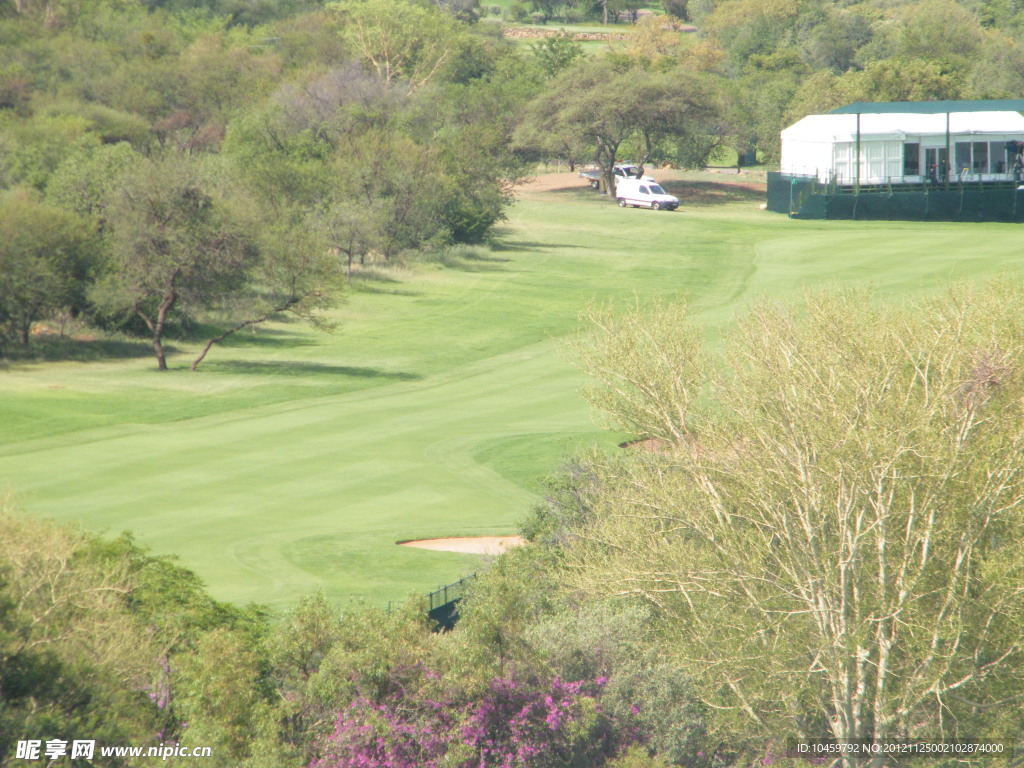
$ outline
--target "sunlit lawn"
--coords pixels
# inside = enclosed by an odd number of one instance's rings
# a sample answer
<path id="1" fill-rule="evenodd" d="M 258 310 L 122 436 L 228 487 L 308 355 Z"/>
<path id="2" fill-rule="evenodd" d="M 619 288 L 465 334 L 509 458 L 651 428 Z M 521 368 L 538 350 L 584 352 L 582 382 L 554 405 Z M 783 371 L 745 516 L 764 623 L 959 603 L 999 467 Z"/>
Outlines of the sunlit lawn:
<path id="1" fill-rule="evenodd" d="M 648 302 L 685 296 L 715 341 L 737 315 L 762 297 L 788 299 L 807 287 L 868 281 L 891 301 L 940 288 L 951 279 L 1020 273 L 1020 229 L 1008 224 L 805 222 L 758 210 L 764 196 L 723 185 L 720 174 L 654 173 L 684 201 L 678 213 L 617 208 L 566 173 L 564 190 L 525 193 L 492 248 L 464 251 L 447 259 L 373 271 L 336 312 L 342 326 L 334 335 L 317 334 L 298 324 L 277 324 L 215 349 L 197 374 L 186 369 L 197 342 L 176 341 L 171 372 L 159 374 L 144 349 L 92 362 L 14 364 L 0 372 L 0 482 L 28 512 L 113 532 L 129 529 L 155 552 L 176 554 L 222 598 L 284 605 L 320 586 L 339 601 L 362 596 L 379 603 L 452 580 L 477 567 L 477 558 L 396 547 L 394 541 L 418 537 L 510 533 L 537 497 L 539 476 L 555 470 L 562 455 L 596 442 L 609 447 L 622 437 L 601 432 L 579 394 L 583 378 L 564 358 L 563 338 L 576 329 L 578 313 L 592 301 Z"/>

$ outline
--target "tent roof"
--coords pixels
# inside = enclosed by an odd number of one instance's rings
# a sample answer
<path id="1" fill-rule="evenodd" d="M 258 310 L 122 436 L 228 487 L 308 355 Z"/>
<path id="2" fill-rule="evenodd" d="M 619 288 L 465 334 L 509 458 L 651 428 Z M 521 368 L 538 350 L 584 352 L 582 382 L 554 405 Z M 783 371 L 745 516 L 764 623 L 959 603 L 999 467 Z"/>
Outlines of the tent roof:
<path id="1" fill-rule="evenodd" d="M 909 136 L 945 136 L 947 129 L 947 113 L 865 113 L 860 115 L 860 137 L 878 140 L 902 140 Z M 857 114 L 829 114 L 825 115 L 813 115 L 806 117 L 782 131 L 782 139 L 789 141 L 831 142 L 857 140 Z M 949 113 L 949 133 L 959 135 L 983 135 L 1024 134 L 1024 116 L 1014 111 Z"/>
<path id="2" fill-rule="evenodd" d="M 1024 99 L 1003 99 L 999 100 L 972 100 L 957 101 L 953 100 L 910 102 L 856 102 L 833 110 L 828 114 L 842 114 L 871 113 L 934 114 L 952 112 L 1002 112 L 1007 111 L 1024 112 Z"/>

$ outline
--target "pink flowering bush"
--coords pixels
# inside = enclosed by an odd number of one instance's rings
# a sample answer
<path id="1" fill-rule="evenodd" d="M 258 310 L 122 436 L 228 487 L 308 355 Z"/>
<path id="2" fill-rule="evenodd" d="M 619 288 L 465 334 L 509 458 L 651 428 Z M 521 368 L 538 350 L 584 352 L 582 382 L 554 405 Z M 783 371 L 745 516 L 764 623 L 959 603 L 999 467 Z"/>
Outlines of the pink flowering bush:
<path id="1" fill-rule="evenodd" d="M 313 768 L 437 768 L 446 754 L 452 730 L 448 712 L 436 702 L 427 702 L 422 711 L 414 711 L 397 703 L 375 704 L 360 696 L 348 709 L 338 715 L 333 733 L 327 742 L 324 757 L 312 764 Z"/>
<path id="2" fill-rule="evenodd" d="M 321 757 L 311 764 L 311 768 L 506 768 L 560 768 L 600 766 L 635 739 L 631 729 L 616 729 L 613 722 L 603 713 L 599 701 L 603 680 L 565 682 L 556 677 L 548 683 L 527 682 L 513 677 L 492 679 L 484 693 L 471 701 L 436 700 L 396 694 L 378 705 L 361 696 L 337 717 L 333 734 L 322 744 Z"/>

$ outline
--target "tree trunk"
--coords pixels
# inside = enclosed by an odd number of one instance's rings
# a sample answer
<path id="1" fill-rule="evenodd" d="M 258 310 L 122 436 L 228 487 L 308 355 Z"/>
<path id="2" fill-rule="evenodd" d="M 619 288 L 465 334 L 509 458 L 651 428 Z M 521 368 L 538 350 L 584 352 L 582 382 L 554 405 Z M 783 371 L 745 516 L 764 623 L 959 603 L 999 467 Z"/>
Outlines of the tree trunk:
<path id="1" fill-rule="evenodd" d="M 614 166 L 610 169 L 602 169 L 602 182 L 604 194 L 614 198 L 616 185 L 615 181 Z"/>
<path id="2" fill-rule="evenodd" d="M 264 322 L 270 317 L 270 312 L 258 318 L 252 319 L 241 323 L 219 335 L 209 340 L 197 358 L 192 362 L 190 370 L 194 372 L 215 343 L 219 343 L 242 328 Z"/>
<path id="3" fill-rule="evenodd" d="M 219 343 L 231 335 L 244 328 L 262 323 L 268 320 L 275 314 L 285 312 L 310 294 L 291 297 L 280 305 L 270 310 L 261 316 L 244 321 L 208 341 L 200 354 L 192 363 L 190 370 L 194 372 L 215 343 Z"/>
<path id="4" fill-rule="evenodd" d="M 152 334 L 152 343 L 158 366 L 159 371 L 168 371 L 165 353 L 162 343 L 162 336 L 165 329 L 167 316 L 177 300 L 176 282 L 180 274 L 181 269 L 175 269 L 171 275 L 167 291 L 164 295 L 157 310 L 155 322 L 149 319 L 141 310 L 137 302 L 135 309 L 137 313 L 144 321 L 150 329 Z"/>
<path id="5" fill-rule="evenodd" d="M 152 342 L 156 358 L 159 371 L 167 371 L 168 369 L 164 350 L 159 336 L 154 336 Z"/>
<path id="6" fill-rule="evenodd" d="M 602 192 L 611 197 L 615 198 L 615 177 L 614 170 L 619 142 L 609 141 L 602 137 L 598 136 L 597 141 L 597 154 L 595 159 L 601 170 L 601 182 L 603 187 Z"/>
<path id="7" fill-rule="evenodd" d="M 20 325 L 21 337 L 23 347 L 28 348 L 30 341 L 32 324 L 34 324 L 34 319 L 40 315 L 42 306 L 42 302 L 35 304 L 26 310 L 22 315 L 19 324 Z"/>
<path id="8" fill-rule="evenodd" d="M 176 293 L 173 292 L 165 297 L 158 310 L 157 318 L 153 328 L 153 335 L 152 342 L 158 365 L 158 370 L 166 372 L 167 368 L 165 353 L 162 344 L 162 335 L 165 329 L 167 314 L 173 306 L 176 300 Z"/>

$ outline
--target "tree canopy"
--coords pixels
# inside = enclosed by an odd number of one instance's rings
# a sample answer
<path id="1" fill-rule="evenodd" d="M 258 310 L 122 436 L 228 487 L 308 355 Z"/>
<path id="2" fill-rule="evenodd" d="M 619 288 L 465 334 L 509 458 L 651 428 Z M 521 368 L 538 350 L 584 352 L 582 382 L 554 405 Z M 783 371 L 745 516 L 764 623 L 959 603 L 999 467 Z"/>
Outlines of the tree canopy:
<path id="1" fill-rule="evenodd" d="M 735 715 L 721 722 L 736 742 L 740 733 L 769 740 L 774 732 L 840 740 L 961 739 L 999 732 L 1003 715 L 1019 699 L 1024 668 L 1016 630 L 1024 616 L 1024 557 L 1013 541 L 1022 524 L 1024 337 L 1014 288 L 996 287 L 977 294 L 962 290 L 906 309 L 880 308 L 863 292 L 811 296 L 798 310 L 764 305 L 740 324 L 722 370 L 703 363 L 690 323 L 662 308 L 646 318 L 634 313 L 614 325 L 598 322 L 593 341 L 583 345 L 583 365 L 596 377 L 596 403 L 622 424 L 661 440 L 662 452 L 594 463 L 598 486 L 566 552 L 566 574 L 576 588 L 598 595 L 641 598 L 672 623 L 671 651 L 685 662 L 706 705 Z"/>
<path id="2" fill-rule="evenodd" d="M 584 60 L 563 71 L 529 105 L 520 135 L 523 142 L 532 140 L 541 148 L 555 149 L 570 136 L 583 141 L 601 168 L 604 193 L 614 195 L 614 167 L 625 151 L 632 155 L 629 159 L 642 166 L 658 153 L 661 159 L 671 157 L 704 160 L 714 146 L 717 114 L 715 101 L 698 79 L 680 70 L 669 72 L 650 71 L 638 66 L 623 67 L 611 60 Z"/>
<path id="3" fill-rule="evenodd" d="M 84 288 L 93 270 L 98 252 L 98 242 L 87 221 L 72 213 L 45 203 L 35 191 L 21 188 L 8 191 L 0 197 L 0 344 L 16 339 L 27 347 L 33 323 L 63 308 L 80 310 L 85 304 Z"/>

